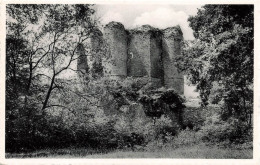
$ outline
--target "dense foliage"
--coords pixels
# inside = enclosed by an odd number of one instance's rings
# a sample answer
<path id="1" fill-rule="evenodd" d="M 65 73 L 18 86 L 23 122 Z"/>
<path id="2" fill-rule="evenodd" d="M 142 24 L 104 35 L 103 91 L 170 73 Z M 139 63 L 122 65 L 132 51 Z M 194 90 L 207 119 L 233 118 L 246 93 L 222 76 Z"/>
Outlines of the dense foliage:
<path id="1" fill-rule="evenodd" d="M 222 120 L 226 120 L 230 117 L 234 117 L 238 119 L 242 122 L 247 122 L 247 124 L 250 128 L 252 122 L 251 118 L 253 107 L 253 74 L 254 28 L 253 5 L 204 5 L 198 12 L 196 16 L 191 16 L 188 20 L 194 32 L 195 40 L 184 43 L 183 55 L 177 58 L 179 68 L 187 73 L 190 81 L 194 84 L 196 84 L 202 100 L 202 105 L 207 105 L 209 100 L 214 104 L 223 102 Z"/>
<path id="2" fill-rule="evenodd" d="M 12 150 L 21 149 L 26 146 L 32 148 L 43 145 L 47 140 L 52 129 L 48 120 L 47 110 L 54 106 L 62 106 L 58 104 L 54 105 L 50 103 L 54 92 L 63 89 L 63 82 L 59 80 L 59 76 L 63 75 L 69 70 L 73 70 L 72 63 L 78 58 L 77 51 L 78 45 L 83 44 L 95 26 L 95 22 L 91 17 L 94 12 L 89 5 L 15 5 L 7 5 L 7 18 L 6 22 L 7 26 L 6 49 L 6 116 L 6 146 L 8 150 Z"/>

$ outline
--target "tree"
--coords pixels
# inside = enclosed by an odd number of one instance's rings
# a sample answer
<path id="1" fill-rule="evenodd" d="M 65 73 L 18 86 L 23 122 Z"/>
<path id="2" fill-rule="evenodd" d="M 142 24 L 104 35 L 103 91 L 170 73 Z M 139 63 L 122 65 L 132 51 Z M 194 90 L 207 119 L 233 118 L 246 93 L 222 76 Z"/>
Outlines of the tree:
<path id="1" fill-rule="evenodd" d="M 202 105 L 208 105 L 209 95 L 214 93 L 216 97 L 216 103 L 222 100 L 224 101 L 224 106 L 222 114 L 222 119 L 227 119 L 232 116 L 241 119 L 241 121 L 247 121 L 250 127 L 253 99 L 253 62 L 254 28 L 253 5 L 206 5 L 199 9 L 196 16 L 191 16 L 188 20 L 194 32 L 195 40 L 184 43 L 184 47 L 182 55 L 177 58 L 177 65 L 181 70 L 186 72 L 190 81 L 194 84 L 196 84 L 201 96 Z"/>
<path id="2" fill-rule="evenodd" d="M 79 56 L 77 51 L 80 44 L 86 45 L 92 30 L 96 27 L 96 23 L 92 16 L 94 12 L 90 5 L 7 5 L 7 17 L 6 62 L 7 66 L 6 77 L 6 100 L 7 144 L 9 139 L 27 142 L 26 137 L 44 136 L 44 132 L 47 122 L 46 110 L 53 106 L 63 106 L 61 105 L 52 105 L 50 100 L 55 90 L 63 90 L 63 81 L 59 81 L 60 77 L 64 76 L 68 70 L 76 71 L 72 66 Z M 38 141 L 32 139 L 29 141 Z M 88 55 L 85 52 L 84 56 Z"/>

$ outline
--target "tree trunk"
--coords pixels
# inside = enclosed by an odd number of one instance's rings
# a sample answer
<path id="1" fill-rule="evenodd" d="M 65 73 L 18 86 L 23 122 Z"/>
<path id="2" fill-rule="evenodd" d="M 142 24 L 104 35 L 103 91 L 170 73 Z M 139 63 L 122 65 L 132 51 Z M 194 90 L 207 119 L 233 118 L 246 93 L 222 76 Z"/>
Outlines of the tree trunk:
<path id="1" fill-rule="evenodd" d="M 30 68 L 29 73 L 29 78 L 27 86 L 27 90 L 26 91 L 28 95 L 29 93 L 29 92 L 32 80 L 32 72 L 33 70 L 31 60 L 30 62 L 30 66 L 29 70 Z"/>
<path id="2" fill-rule="evenodd" d="M 51 92 L 52 92 L 55 79 L 55 73 L 52 78 L 51 83 L 49 88 L 44 102 L 42 108 L 42 110 L 44 115 L 44 110 L 47 106 L 49 98 L 50 98 Z"/>

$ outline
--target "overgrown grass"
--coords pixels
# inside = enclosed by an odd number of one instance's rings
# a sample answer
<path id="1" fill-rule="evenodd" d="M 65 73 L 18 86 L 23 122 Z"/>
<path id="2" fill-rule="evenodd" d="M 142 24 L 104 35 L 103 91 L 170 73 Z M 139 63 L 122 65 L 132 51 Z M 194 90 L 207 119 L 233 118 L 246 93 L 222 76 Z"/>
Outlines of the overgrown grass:
<path id="1" fill-rule="evenodd" d="M 250 150 L 244 150 L 224 149 L 204 147 L 192 146 L 193 147 L 176 148 L 178 149 L 170 150 L 162 150 L 154 152 L 137 152 L 131 151 L 125 152 L 119 151 L 111 153 L 105 154 L 101 154 L 89 155 L 86 157 L 91 158 L 191 158 L 200 159 L 198 158 L 205 159 L 248 159 L 252 158 L 252 151 Z"/>
<path id="2" fill-rule="evenodd" d="M 104 149 L 102 153 L 101 151 L 96 149 L 86 148 L 78 147 L 80 148 L 70 147 L 70 148 L 56 149 L 43 149 L 31 152 L 17 153 L 6 153 L 6 158 L 46 158 L 55 158 L 64 157 L 62 158 L 69 157 L 75 157 L 75 158 L 79 157 L 84 157 L 88 155 L 97 154 L 104 154 L 109 152 L 110 151 L 105 151 Z"/>
<path id="3" fill-rule="evenodd" d="M 185 158 L 218 159 L 253 159 L 253 149 L 246 149 L 240 150 L 242 149 L 228 148 L 219 148 L 215 146 L 207 146 L 203 144 L 195 144 L 197 145 L 181 147 L 173 149 L 174 148 L 168 148 L 160 149 L 152 151 L 139 151 L 119 150 L 108 152 L 109 151 L 103 152 L 97 152 L 99 151 L 83 148 L 71 148 L 65 149 L 49 150 L 51 149 L 46 150 L 42 150 L 29 153 L 12 154 L 8 153 L 6 154 L 6 158 Z"/>

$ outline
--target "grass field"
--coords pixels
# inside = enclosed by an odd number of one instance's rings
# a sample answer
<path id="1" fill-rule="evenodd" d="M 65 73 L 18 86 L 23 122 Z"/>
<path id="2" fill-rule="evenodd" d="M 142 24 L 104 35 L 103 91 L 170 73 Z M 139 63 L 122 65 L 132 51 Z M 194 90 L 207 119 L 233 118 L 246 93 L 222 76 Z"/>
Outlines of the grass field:
<path id="1" fill-rule="evenodd" d="M 218 159 L 253 159 L 253 153 L 252 149 L 229 149 L 231 148 L 222 149 L 215 147 L 211 147 L 203 145 L 196 145 L 194 146 L 184 147 L 173 149 L 160 149 L 152 151 L 129 151 L 119 150 L 103 153 L 97 153 L 96 151 L 83 148 L 58 149 L 56 150 L 41 150 L 29 153 L 25 153 L 13 154 L 7 153 L 5 158 L 185 158 Z"/>

